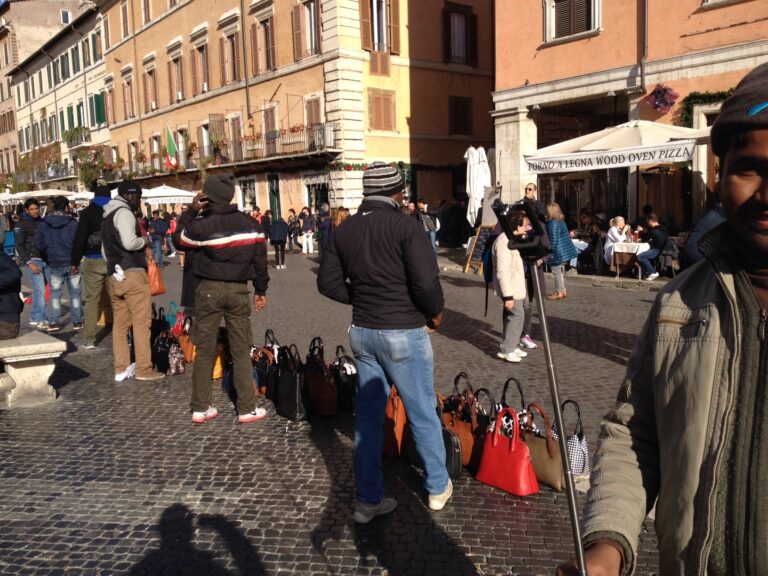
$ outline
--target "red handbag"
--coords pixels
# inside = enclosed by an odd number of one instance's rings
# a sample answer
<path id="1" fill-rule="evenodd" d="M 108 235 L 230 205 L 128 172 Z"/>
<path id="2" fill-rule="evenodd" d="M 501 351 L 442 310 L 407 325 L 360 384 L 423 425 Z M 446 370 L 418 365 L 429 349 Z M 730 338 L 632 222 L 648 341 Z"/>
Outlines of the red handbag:
<path id="1" fill-rule="evenodd" d="M 522 496 L 539 493 L 539 486 L 534 471 L 528 447 L 520 438 L 518 418 L 516 412 L 509 408 L 504 408 L 499 413 L 494 424 L 491 434 L 486 435 L 480 466 L 476 476 L 477 480 L 485 484 L 499 488 L 513 495 Z M 499 424 L 507 414 L 514 422 L 512 438 L 499 434 Z"/>

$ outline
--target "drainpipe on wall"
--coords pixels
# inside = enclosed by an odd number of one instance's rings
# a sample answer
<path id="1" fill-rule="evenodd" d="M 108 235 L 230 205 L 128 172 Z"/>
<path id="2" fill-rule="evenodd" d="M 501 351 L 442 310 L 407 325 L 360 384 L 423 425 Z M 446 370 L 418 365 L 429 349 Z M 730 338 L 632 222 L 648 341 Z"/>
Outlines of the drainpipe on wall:
<path id="1" fill-rule="evenodd" d="M 139 78 L 138 69 L 138 58 L 136 38 L 135 15 L 132 3 L 130 7 L 131 18 L 133 55 L 134 55 L 133 61 L 135 69 L 134 69 L 136 81 L 136 86 L 138 87 Z M 136 106 L 138 122 L 139 124 L 139 144 L 137 148 L 137 152 L 140 152 L 144 143 L 143 124 L 141 106 Z M 131 90 L 131 100 L 133 103 L 133 87 Z"/>
<path id="2" fill-rule="evenodd" d="M 649 24 L 648 18 L 649 10 L 649 0 L 643 0 L 644 9 L 643 18 L 643 48 L 642 57 L 640 63 L 640 73 L 641 87 L 643 94 L 646 92 L 646 66 L 648 54 L 648 46 Z"/>
<path id="3" fill-rule="evenodd" d="M 241 26 L 242 31 L 241 35 L 242 41 L 242 56 L 245 81 L 246 113 L 246 123 L 250 122 L 251 118 L 250 91 L 248 60 L 246 56 L 247 49 L 246 34 L 246 24 L 244 6 L 244 0 L 240 0 Z"/>

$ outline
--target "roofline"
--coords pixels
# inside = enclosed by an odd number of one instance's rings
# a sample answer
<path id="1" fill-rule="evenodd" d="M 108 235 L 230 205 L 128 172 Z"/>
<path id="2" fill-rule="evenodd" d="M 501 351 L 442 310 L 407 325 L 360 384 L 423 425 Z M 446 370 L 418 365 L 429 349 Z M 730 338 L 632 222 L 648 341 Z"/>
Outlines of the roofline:
<path id="1" fill-rule="evenodd" d="M 6 76 L 11 76 L 19 72 L 25 72 L 24 67 L 29 64 L 40 56 L 48 56 L 49 49 L 70 32 L 73 31 L 77 32 L 76 25 L 83 22 L 89 17 L 99 12 L 98 7 L 92 6 L 88 8 L 74 20 L 64 27 L 52 37 L 32 53 L 23 61 L 18 64 L 13 68 L 6 72 Z"/>

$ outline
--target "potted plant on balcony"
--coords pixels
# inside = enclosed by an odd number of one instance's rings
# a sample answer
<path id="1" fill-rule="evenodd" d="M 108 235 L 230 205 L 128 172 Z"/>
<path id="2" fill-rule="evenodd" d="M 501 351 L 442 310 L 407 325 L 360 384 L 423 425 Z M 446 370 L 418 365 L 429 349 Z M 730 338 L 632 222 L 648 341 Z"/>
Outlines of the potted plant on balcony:
<path id="1" fill-rule="evenodd" d="M 143 164 L 147 161 L 147 157 L 145 153 L 143 151 L 139 151 L 135 154 L 134 159 L 134 161 L 139 164 Z"/>

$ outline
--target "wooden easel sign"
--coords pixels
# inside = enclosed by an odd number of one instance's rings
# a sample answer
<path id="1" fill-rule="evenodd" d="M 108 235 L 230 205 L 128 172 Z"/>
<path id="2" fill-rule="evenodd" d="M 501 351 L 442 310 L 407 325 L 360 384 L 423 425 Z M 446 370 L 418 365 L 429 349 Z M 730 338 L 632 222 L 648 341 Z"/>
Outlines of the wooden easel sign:
<path id="1" fill-rule="evenodd" d="M 476 274 L 482 273 L 483 264 L 482 259 L 485 246 L 496 224 L 492 225 L 483 225 L 479 227 L 476 236 L 474 236 L 470 248 L 469 256 L 464 269 L 464 273 L 468 272 L 470 268 L 474 269 Z"/>

